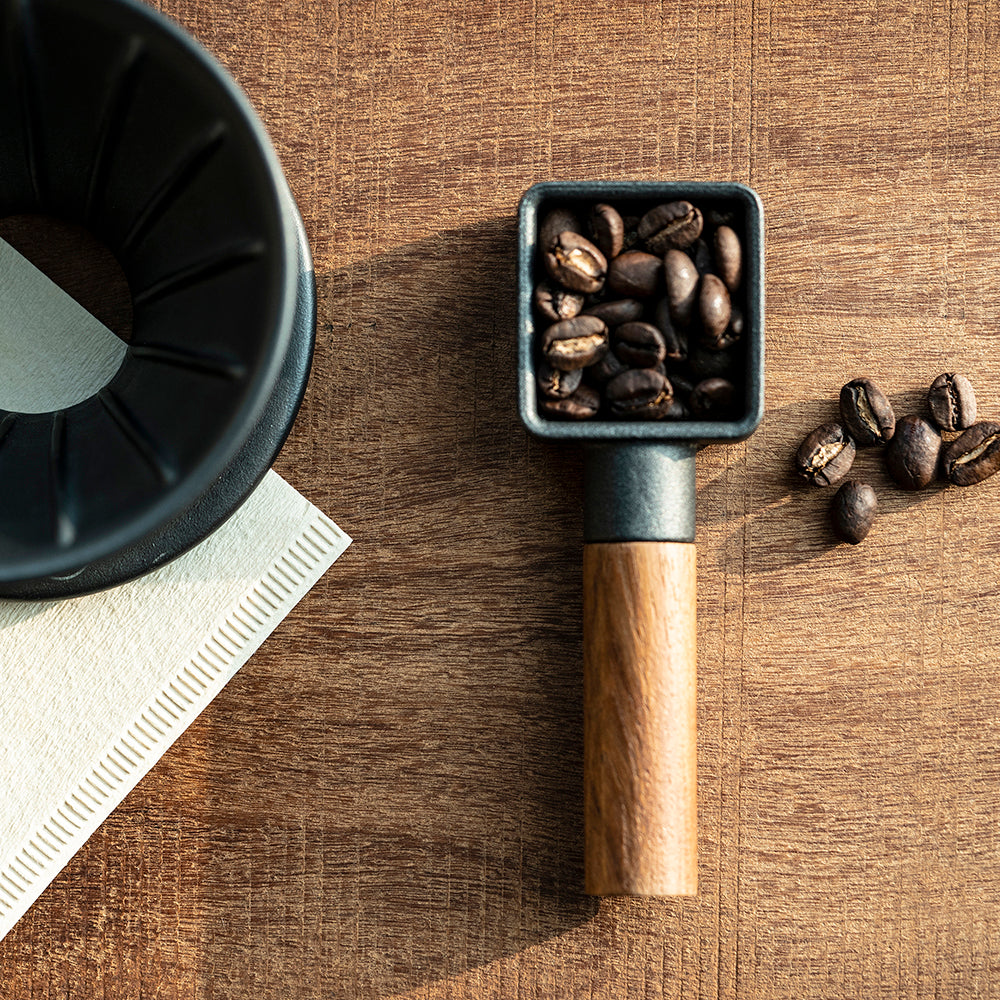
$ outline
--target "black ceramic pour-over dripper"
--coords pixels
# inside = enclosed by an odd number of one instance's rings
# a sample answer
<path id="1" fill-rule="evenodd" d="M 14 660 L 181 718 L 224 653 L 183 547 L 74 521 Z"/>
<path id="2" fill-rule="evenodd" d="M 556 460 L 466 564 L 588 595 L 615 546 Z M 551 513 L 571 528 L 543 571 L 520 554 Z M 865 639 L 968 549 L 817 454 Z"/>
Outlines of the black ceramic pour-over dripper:
<path id="1" fill-rule="evenodd" d="M 300 218 L 265 131 L 242 92 L 207 52 L 170 21 L 135 0 L 20 0 L 0 6 L 0 216 L 33 213 L 52 215 L 87 227 L 116 254 L 133 294 L 133 334 L 121 367 L 109 384 L 91 398 L 61 411 L 40 414 L 0 413 L 0 596 L 38 598 L 66 596 L 117 584 L 177 555 L 211 532 L 236 509 L 267 470 L 290 428 L 306 386 L 313 342 L 315 298 L 311 260 Z"/>
<path id="2" fill-rule="evenodd" d="M 763 213 L 757 194 L 735 183 L 549 182 L 529 188 L 520 203 L 518 281 L 519 404 L 522 421 L 536 436 L 584 444 L 586 450 L 584 514 L 584 697 L 586 889 L 593 894 L 688 895 L 697 892 L 696 758 L 695 495 L 695 455 L 701 444 L 743 440 L 757 428 L 764 410 Z M 541 277 L 536 231 L 548 208 L 574 208 L 582 219 L 596 203 L 609 203 L 625 214 L 640 215 L 657 204 L 683 200 L 732 216 L 743 240 L 744 277 L 740 295 L 745 324 L 740 350 L 742 373 L 732 420 L 549 420 L 537 406 L 536 331 L 531 292 Z"/>

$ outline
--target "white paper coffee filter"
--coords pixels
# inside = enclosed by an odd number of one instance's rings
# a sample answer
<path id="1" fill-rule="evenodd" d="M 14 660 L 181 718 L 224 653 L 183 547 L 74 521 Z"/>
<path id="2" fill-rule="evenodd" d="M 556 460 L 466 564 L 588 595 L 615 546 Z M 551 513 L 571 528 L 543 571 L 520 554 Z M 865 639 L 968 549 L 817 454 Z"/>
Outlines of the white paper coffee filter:
<path id="1" fill-rule="evenodd" d="M 105 592 L 64 601 L 30 602 L 0 601 L 0 730 L 0 937 L 4 936 L 93 832 L 349 545 L 351 540 L 329 519 L 271 470 L 241 509 L 190 552 L 145 576 Z M 0 408 L 42 412 L 83 400 L 106 384 L 120 365 L 125 345 L 6 243 L 0 240 Z"/>

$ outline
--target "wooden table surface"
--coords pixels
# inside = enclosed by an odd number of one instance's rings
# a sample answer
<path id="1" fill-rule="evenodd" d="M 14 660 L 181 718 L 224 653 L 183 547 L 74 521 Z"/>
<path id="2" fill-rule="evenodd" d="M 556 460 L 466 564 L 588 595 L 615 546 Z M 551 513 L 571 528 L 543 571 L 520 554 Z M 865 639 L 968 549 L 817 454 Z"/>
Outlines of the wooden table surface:
<path id="1" fill-rule="evenodd" d="M 1000 680 L 1000 481 L 906 495 L 892 488 L 875 453 L 861 454 L 857 467 L 880 491 L 882 514 L 865 545 L 835 545 L 825 521 L 829 493 L 799 485 L 789 468 L 799 438 L 835 413 L 840 384 L 867 373 L 885 388 L 900 412 L 921 411 L 925 387 L 942 371 L 965 371 L 977 386 L 982 416 L 1000 418 L 1000 89 L 1000 11 L 982 0 L 632 2 L 248 0 L 164 0 L 158 5 L 192 31 L 238 78 L 268 126 L 307 224 L 320 289 L 316 360 L 305 404 L 276 469 L 356 538 L 350 549 L 105 824 L 0 945 L 0 999 L 17 998 L 816 998 L 985 997 L 1000 989 Z M 745 444 L 707 447 L 698 458 L 700 896 L 692 900 L 593 899 L 582 894 L 581 454 L 527 437 L 514 400 L 514 214 L 520 194 L 536 180 L 573 179 L 737 179 L 761 193 L 767 217 L 767 381 L 765 422 Z"/>

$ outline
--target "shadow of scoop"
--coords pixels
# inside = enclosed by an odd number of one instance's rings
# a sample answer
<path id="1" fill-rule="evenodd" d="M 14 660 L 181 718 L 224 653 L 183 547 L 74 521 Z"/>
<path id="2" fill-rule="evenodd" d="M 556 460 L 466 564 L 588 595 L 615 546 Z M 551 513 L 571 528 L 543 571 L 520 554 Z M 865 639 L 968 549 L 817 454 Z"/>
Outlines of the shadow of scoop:
<path id="1" fill-rule="evenodd" d="M 343 995 L 345 974 L 356 994 L 377 999 L 405 994 L 452 975 L 464 975 L 589 922 L 599 903 L 583 894 L 583 834 L 580 513 L 581 455 L 528 437 L 516 408 L 515 223 L 505 217 L 447 230 L 317 277 L 321 305 L 315 362 L 300 421 L 323 428 L 322 448 L 334 450 L 340 520 L 355 539 L 350 558 L 364 561 L 348 588 L 315 597 L 315 617 L 285 638 L 281 656 L 248 663 L 223 711 L 206 714 L 200 730 L 205 757 L 203 797 L 189 796 L 203 829 L 235 831 L 233 842 L 199 856 L 197 888 L 214 930 L 205 939 L 204 969 L 225 967 L 234 952 L 267 958 L 269 975 L 292 982 L 302 964 L 293 919 L 307 898 L 317 900 L 311 932 L 339 954 L 315 985 L 325 996 Z M 281 457 L 290 468 L 315 462 L 316 434 L 291 437 Z"/>

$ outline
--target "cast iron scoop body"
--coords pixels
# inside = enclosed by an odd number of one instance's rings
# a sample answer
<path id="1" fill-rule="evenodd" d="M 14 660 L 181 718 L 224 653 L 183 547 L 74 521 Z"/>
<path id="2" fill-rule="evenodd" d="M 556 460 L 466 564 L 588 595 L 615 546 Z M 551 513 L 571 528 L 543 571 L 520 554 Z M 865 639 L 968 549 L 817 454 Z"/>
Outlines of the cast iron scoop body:
<path id="1" fill-rule="evenodd" d="M 597 895 L 693 895 L 697 893 L 695 455 L 701 444 L 743 440 L 758 426 L 763 413 L 764 362 L 763 217 L 760 199 L 751 189 L 736 183 L 556 182 L 535 185 L 523 196 L 519 211 L 519 400 L 521 416 L 529 430 L 544 438 L 583 442 L 586 446 L 584 524 L 585 891 Z M 536 384 L 536 327 L 532 312 L 532 291 L 540 275 L 536 239 L 539 220 L 552 205 L 588 207 L 601 201 L 640 213 L 655 205 L 681 199 L 734 214 L 743 233 L 744 272 L 741 398 L 731 420 L 571 421 L 549 419 L 538 409 Z"/>

